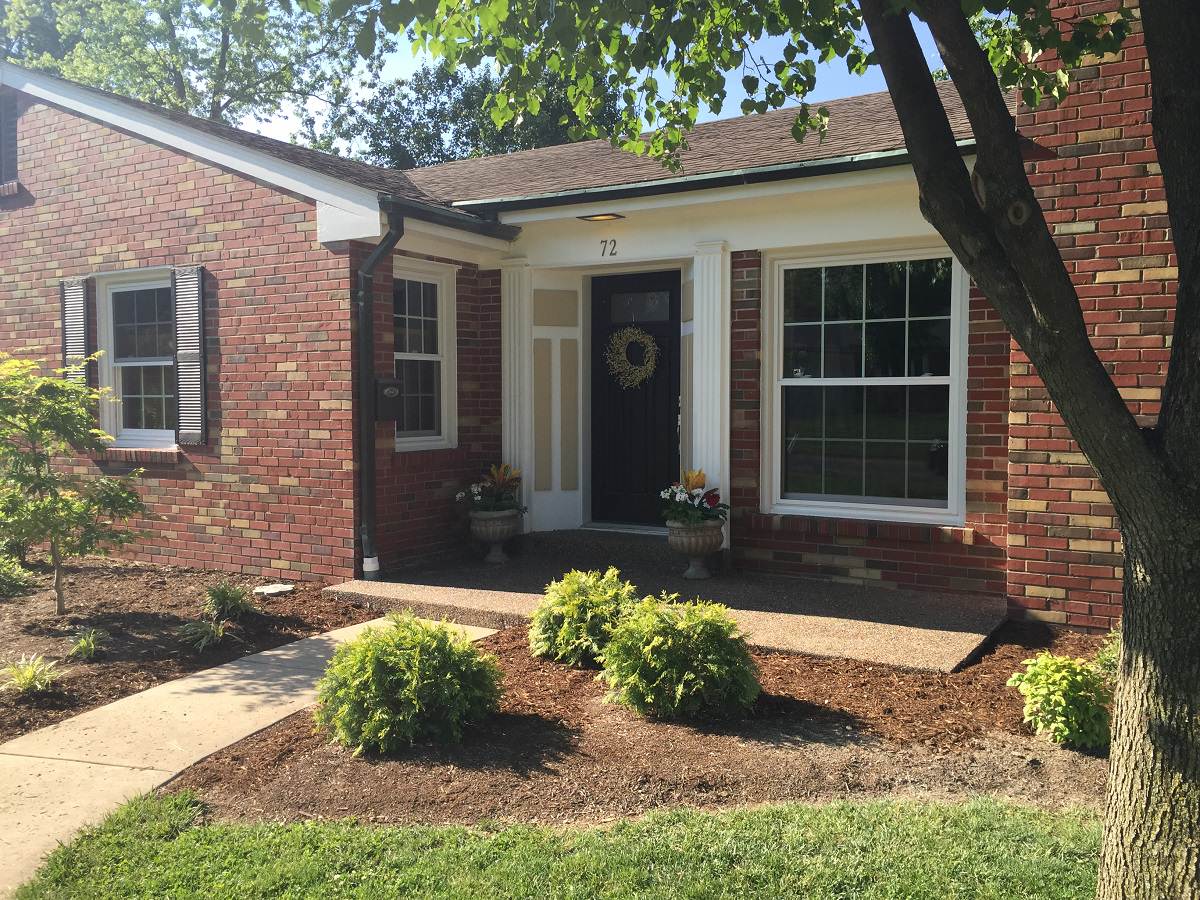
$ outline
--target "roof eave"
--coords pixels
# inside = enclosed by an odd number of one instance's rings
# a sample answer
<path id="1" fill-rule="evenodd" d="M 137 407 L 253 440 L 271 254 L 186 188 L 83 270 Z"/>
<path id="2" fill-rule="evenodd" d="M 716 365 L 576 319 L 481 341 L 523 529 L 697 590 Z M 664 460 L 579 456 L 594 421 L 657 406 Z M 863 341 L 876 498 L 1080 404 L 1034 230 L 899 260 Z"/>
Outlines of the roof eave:
<path id="1" fill-rule="evenodd" d="M 456 209 L 424 204 L 404 197 L 384 194 L 379 197 L 380 210 L 386 213 L 392 212 L 408 218 L 465 231 L 505 241 L 512 241 L 521 233 L 520 226 L 501 223 L 493 218 L 486 218 Z"/>
<path id="2" fill-rule="evenodd" d="M 493 216 L 506 211 L 542 208 L 590 202 L 610 201 L 820 176 L 906 165 L 911 161 L 907 148 L 789 163 L 622 184 L 518 196 L 459 201 L 451 204 L 456 208 Z M 1053 153 L 1021 135 L 1023 156 L 1028 160 L 1053 157 Z M 972 138 L 956 142 L 963 156 L 975 154 L 976 142 Z"/>

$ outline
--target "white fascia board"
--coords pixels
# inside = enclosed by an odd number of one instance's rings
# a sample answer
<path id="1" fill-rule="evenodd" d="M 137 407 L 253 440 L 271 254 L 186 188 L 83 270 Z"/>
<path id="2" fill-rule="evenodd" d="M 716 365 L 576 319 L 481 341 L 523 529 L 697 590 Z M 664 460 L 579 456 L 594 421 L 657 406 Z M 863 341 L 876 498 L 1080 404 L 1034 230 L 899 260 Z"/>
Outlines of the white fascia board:
<path id="1" fill-rule="evenodd" d="M 627 214 L 649 210 L 684 207 L 729 201 L 802 194 L 859 187 L 873 187 L 916 181 L 911 164 L 907 164 L 824 175 L 805 175 L 799 172 L 795 178 L 707 189 L 701 188 L 685 191 L 612 200 L 589 200 L 584 196 L 578 204 L 542 207 L 499 212 L 498 218 L 502 223 L 518 225 L 613 212 Z M 962 157 L 969 171 L 974 168 L 975 155 L 971 154 Z M 469 205 L 455 204 L 466 209 Z"/>
<path id="2" fill-rule="evenodd" d="M 785 195 L 900 183 L 915 179 L 911 166 L 904 165 L 884 168 L 819 176 L 798 176 L 793 179 L 688 191 L 604 201 L 594 200 L 585 203 L 499 212 L 499 218 L 503 223 L 517 225 L 613 212 L 625 214 L 648 210 L 672 208 Z"/>
<path id="3" fill-rule="evenodd" d="M 318 214 L 318 237 L 323 242 L 360 239 L 378 234 L 379 211 L 378 192 L 323 175 L 242 145 L 172 121 L 164 117 L 0 61 L 0 84 L 76 113 L 249 177 L 316 201 Z"/>

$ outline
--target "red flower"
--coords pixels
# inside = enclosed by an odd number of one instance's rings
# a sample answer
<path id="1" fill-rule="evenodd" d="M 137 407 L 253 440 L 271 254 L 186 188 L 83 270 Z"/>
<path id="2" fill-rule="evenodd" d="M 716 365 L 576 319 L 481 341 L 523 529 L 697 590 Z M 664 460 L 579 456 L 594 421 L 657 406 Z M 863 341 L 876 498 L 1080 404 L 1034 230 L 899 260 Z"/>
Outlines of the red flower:
<path id="1" fill-rule="evenodd" d="M 701 499 L 704 504 L 709 508 L 714 508 L 719 504 L 720 500 L 719 490 L 715 489 L 711 489 L 704 493 Z"/>

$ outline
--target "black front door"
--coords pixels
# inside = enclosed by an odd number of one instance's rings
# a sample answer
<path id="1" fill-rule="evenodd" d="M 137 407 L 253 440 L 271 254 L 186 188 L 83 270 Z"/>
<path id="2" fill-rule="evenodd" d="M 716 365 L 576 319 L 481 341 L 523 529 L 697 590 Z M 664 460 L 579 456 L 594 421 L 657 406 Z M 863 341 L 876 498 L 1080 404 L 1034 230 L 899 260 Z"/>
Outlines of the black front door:
<path id="1" fill-rule="evenodd" d="M 659 491 L 679 477 L 680 346 L 680 272 L 672 271 L 592 278 L 591 460 L 592 521 L 635 524 L 661 524 Z M 650 367 L 648 351 L 655 357 Z"/>

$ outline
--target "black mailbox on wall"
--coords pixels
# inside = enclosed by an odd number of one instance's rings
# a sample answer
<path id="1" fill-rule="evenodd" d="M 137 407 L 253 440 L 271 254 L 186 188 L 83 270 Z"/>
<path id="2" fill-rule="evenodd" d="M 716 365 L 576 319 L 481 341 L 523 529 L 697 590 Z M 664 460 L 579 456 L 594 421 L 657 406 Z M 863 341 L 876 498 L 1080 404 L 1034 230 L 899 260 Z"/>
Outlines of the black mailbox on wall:
<path id="1" fill-rule="evenodd" d="M 402 394 L 399 380 L 394 378 L 377 378 L 376 383 L 376 419 L 380 421 L 396 421 L 402 417 Z"/>

